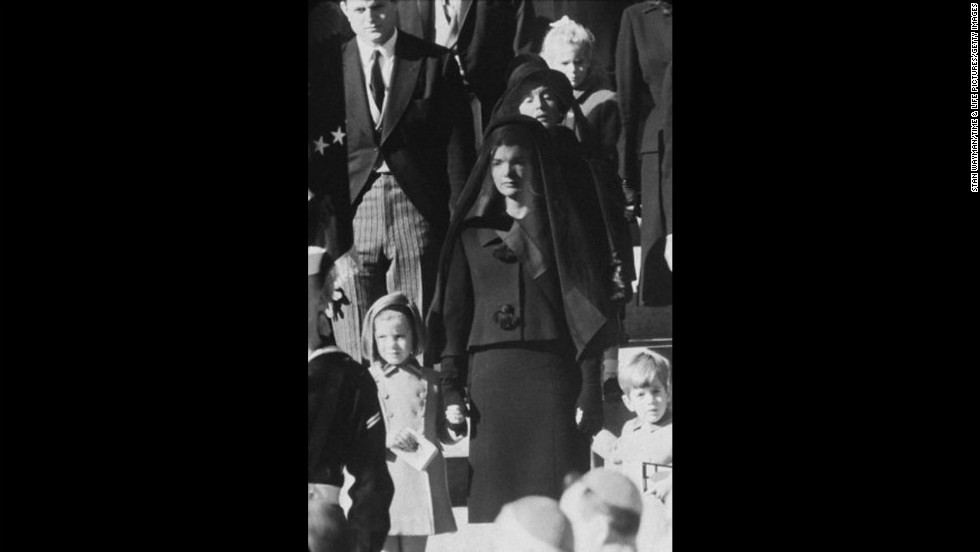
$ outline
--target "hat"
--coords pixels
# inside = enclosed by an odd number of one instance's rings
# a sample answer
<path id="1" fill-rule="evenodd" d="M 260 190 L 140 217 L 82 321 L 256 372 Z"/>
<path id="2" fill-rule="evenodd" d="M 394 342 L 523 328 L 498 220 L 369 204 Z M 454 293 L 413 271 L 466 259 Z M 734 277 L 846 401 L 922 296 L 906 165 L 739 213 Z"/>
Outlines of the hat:
<path id="1" fill-rule="evenodd" d="M 326 252 L 325 248 L 314 246 L 308 246 L 308 276 L 312 276 L 318 274 L 323 256 Z"/>
<path id="2" fill-rule="evenodd" d="M 607 505 L 634 512 L 638 515 L 642 514 L 643 506 L 642 500 L 636 485 L 625 476 L 619 473 L 603 468 L 596 468 L 585 474 L 579 481 L 587 488 L 602 502 Z"/>
<path id="3" fill-rule="evenodd" d="M 552 498 L 541 496 L 528 496 L 504 505 L 495 522 L 495 540 L 498 550 L 505 551 L 515 550 L 541 552 L 573 552 L 573 536 L 571 526 L 568 520 L 560 510 L 558 502 Z"/>
<path id="4" fill-rule="evenodd" d="M 413 329 L 414 341 L 414 348 L 411 352 L 412 355 L 419 355 L 424 351 L 427 340 L 426 327 L 417 305 L 406 295 L 400 291 L 396 291 L 380 298 L 372 305 L 364 316 L 364 325 L 361 344 L 362 348 L 362 358 L 374 360 L 378 360 L 375 350 L 374 331 L 375 320 L 381 312 L 387 309 L 396 310 L 407 317 Z"/>

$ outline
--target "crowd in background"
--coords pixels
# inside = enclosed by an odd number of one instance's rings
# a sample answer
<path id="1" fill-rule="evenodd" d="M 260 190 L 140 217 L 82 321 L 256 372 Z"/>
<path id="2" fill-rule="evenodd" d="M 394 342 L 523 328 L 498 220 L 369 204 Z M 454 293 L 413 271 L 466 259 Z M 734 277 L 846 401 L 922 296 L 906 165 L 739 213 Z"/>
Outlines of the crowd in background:
<path id="1" fill-rule="evenodd" d="M 309 371 L 308 426 L 309 550 L 424 551 L 428 536 L 455 531 L 441 446 L 469 438 L 468 521 L 499 526 L 497 550 L 670 550 L 672 513 L 671 382 L 669 360 L 649 350 L 618 366 L 619 347 L 630 340 L 623 330 L 627 303 L 655 306 L 671 303 L 672 247 L 672 3 L 659 1 L 351 0 L 310 2 L 308 120 Z M 603 428 L 603 401 L 620 401 L 637 416 L 620 428 Z M 354 479 L 347 513 L 338 506 L 345 468 Z"/>

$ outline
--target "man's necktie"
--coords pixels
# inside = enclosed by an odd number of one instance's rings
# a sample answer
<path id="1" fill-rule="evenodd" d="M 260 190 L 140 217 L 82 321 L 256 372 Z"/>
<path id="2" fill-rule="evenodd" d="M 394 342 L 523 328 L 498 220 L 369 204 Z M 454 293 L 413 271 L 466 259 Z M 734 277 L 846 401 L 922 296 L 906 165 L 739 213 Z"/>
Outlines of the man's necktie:
<path id="1" fill-rule="evenodd" d="M 373 54 L 373 64 L 371 74 L 370 85 L 372 96 L 380 114 L 382 111 L 385 95 L 385 86 L 381 71 L 380 60 L 380 51 L 375 50 Z"/>

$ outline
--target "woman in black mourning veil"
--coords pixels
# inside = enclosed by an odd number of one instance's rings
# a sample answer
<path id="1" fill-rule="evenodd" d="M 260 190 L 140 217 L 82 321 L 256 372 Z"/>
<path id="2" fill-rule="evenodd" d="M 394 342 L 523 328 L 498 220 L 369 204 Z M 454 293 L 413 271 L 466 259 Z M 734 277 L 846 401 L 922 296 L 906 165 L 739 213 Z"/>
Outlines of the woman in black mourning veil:
<path id="1" fill-rule="evenodd" d="M 534 119 L 519 115 L 492 120 L 475 166 L 457 204 L 442 251 L 435 296 L 428 318 L 435 357 L 440 359 L 446 405 L 462 405 L 463 385 L 468 383 L 471 417 L 469 523 L 492 522 L 504 504 L 526 495 L 561 496 L 563 479 L 569 471 L 588 471 L 590 438 L 601 426 L 601 352 L 616 339 L 607 318 L 609 297 L 584 226 L 573 208 L 553 144 L 546 129 Z"/>
<path id="2" fill-rule="evenodd" d="M 575 99 L 572 87 L 565 75 L 549 68 L 543 60 L 536 56 L 515 67 L 508 78 L 508 88 L 495 107 L 493 117 L 498 118 L 520 113 L 534 117 L 545 126 L 553 142 L 570 194 L 597 252 L 606 262 L 604 267 L 612 301 L 618 305 L 624 304 L 632 295 L 631 283 L 635 278 L 631 241 L 625 215 L 625 199 L 619 186 L 615 151 L 605 151 L 594 129 L 584 115 Z"/>

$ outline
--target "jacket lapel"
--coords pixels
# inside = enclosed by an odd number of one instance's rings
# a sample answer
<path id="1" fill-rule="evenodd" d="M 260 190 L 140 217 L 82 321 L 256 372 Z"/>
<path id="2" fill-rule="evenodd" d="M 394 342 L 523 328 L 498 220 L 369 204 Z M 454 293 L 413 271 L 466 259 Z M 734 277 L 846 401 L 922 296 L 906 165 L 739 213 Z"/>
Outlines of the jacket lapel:
<path id="1" fill-rule="evenodd" d="M 468 13 L 473 4 L 473 0 L 461 0 L 460 11 L 458 17 L 458 24 L 457 29 L 462 29 Z"/>
<path id="2" fill-rule="evenodd" d="M 400 33 L 395 45 L 394 65 L 389 90 L 388 104 L 382 119 L 382 135 L 379 144 L 384 144 L 404 112 L 413 93 L 419 75 L 419 71 L 422 60 L 417 56 L 408 57 L 405 44 L 407 35 Z"/>
<path id="3" fill-rule="evenodd" d="M 348 123 L 347 128 L 349 133 L 354 131 L 361 135 L 359 140 L 353 136 L 348 138 L 349 143 L 358 143 L 373 142 L 373 122 L 367 102 L 367 94 L 364 83 L 365 79 L 360 61 L 359 49 L 355 38 L 345 44 L 343 56 L 345 93 Z"/>

